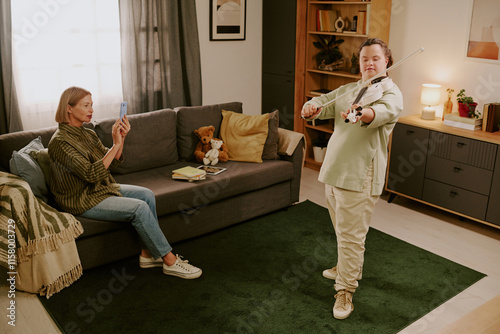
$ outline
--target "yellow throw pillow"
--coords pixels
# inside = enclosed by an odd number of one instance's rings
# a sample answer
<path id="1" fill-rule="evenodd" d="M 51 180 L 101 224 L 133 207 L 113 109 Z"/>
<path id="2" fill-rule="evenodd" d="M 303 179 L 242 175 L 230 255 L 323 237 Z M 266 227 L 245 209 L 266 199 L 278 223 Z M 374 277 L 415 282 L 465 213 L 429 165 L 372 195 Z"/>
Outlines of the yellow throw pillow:
<path id="1" fill-rule="evenodd" d="M 268 128 L 269 114 L 257 115 L 246 115 L 230 111 L 222 110 L 223 119 L 221 124 L 220 137 L 227 146 L 229 151 L 229 160 L 251 162 L 262 162 L 262 155 L 268 132 Z"/>

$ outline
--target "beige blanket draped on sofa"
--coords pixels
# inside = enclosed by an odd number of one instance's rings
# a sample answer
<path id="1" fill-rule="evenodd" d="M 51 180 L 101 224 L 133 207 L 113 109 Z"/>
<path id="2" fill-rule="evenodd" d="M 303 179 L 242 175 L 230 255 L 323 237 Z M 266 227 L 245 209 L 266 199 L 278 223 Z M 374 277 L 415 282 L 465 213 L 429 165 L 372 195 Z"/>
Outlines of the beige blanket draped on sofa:
<path id="1" fill-rule="evenodd" d="M 19 290 L 44 295 L 48 298 L 74 282 L 82 276 L 82 268 L 74 239 L 83 233 L 83 229 L 79 221 L 74 218 L 71 214 L 59 212 L 33 195 L 29 185 L 21 178 L 9 173 L 0 172 L 0 265 L 7 268 L 8 277 L 15 277 L 15 288 Z"/>

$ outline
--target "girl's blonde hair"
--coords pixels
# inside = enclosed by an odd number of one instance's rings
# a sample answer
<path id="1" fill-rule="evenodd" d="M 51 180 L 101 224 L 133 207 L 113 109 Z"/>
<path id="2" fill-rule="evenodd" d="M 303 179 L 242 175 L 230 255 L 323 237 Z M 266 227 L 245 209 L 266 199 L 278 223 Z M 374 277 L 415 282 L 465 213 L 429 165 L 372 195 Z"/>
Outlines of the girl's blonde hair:
<path id="1" fill-rule="evenodd" d="M 68 105 L 73 107 L 77 105 L 79 101 L 83 99 L 86 96 L 92 94 L 88 90 L 78 87 L 73 86 L 68 88 L 62 93 L 56 113 L 55 118 L 56 123 L 66 123 L 66 124 L 70 122 L 69 115 L 67 111 Z"/>

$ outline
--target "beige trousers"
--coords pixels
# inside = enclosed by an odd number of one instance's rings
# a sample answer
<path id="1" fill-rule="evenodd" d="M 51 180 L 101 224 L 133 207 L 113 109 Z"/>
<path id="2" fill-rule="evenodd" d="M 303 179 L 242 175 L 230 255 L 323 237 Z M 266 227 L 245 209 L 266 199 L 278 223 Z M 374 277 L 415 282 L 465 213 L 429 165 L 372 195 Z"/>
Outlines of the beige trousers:
<path id="1" fill-rule="evenodd" d="M 364 260 L 365 242 L 371 219 L 374 207 L 380 196 L 371 196 L 371 186 L 373 175 L 373 163 L 368 172 L 361 192 L 352 191 L 328 185 L 326 185 L 325 190 L 328 208 L 336 235 L 338 251 L 337 268 L 338 275 L 336 280 L 335 287 L 336 291 L 343 290 L 347 290 L 354 293 L 358 285 L 357 277 L 361 274 Z"/>

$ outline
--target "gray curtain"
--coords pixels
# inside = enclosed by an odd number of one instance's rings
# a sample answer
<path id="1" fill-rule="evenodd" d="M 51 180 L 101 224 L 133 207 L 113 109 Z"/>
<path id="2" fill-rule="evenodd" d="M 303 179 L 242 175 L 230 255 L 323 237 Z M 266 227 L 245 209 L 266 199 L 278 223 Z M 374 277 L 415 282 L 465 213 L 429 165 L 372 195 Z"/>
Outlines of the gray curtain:
<path id="1" fill-rule="evenodd" d="M 0 134 L 23 130 L 13 75 L 12 64 L 12 30 L 11 7 L 10 1 L 0 1 Z"/>
<path id="2" fill-rule="evenodd" d="M 128 109 L 131 114 L 181 106 L 192 106 L 201 105 L 202 101 L 201 80 L 201 66 L 195 0 L 119 0 L 122 60 L 122 75 L 124 99 L 128 102 Z"/>

